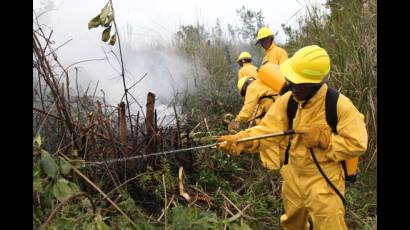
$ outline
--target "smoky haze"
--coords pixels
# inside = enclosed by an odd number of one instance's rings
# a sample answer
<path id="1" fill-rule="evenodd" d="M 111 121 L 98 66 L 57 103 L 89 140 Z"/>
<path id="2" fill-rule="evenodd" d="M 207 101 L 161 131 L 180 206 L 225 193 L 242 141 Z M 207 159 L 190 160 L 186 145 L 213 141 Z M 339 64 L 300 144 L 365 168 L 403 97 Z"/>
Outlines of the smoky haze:
<path id="1" fill-rule="evenodd" d="M 171 47 L 172 35 L 176 32 L 180 25 L 202 23 L 206 26 L 213 25 L 218 17 L 223 24 L 230 23 L 236 27 L 238 19 L 235 10 L 243 5 L 248 8 L 257 11 L 262 8 L 267 22 L 273 30 L 279 32 L 278 37 L 283 42 L 283 33 L 280 28 L 280 23 L 287 23 L 294 13 L 298 12 L 308 0 L 302 2 L 298 0 L 292 1 L 287 0 L 275 1 L 254 0 L 250 1 L 241 0 L 221 2 L 216 0 L 202 1 L 195 0 L 185 1 L 167 1 L 153 0 L 143 3 L 132 0 L 113 1 L 122 49 L 126 73 L 126 84 L 128 88 L 137 81 L 147 72 L 146 77 L 130 91 L 143 107 L 145 107 L 147 92 L 154 92 L 157 96 L 156 106 L 161 115 L 161 108 L 167 108 L 176 94 L 190 90 L 195 90 L 192 84 L 192 72 L 194 66 L 198 71 L 198 65 L 177 55 L 176 51 Z M 96 96 L 101 98 L 103 89 L 108 104 L 117 105 L 120 101 L 124 91 L 122 79 L 120 75 L 121 67 L 112 53 L 109 46 L 101 41 L 102 28 L 88 29 L 88 22 L 102 10 L 108 0 L 89 0 L 85 1 L 75 0 L 33 0 L 33 11 L 39 16 L 38 20 L 40 24 L 45 25 L 46 35 L 53 31 L 52 38 L 55 42 L 53 49 L 68 41 L 70 41 L 56 51 L 60 62 L 66 67 L 74 63 L 85 60 L 109 58 L 110 63 L 105 60 L 97 60 L 80 63 L 69 69 L 71 88 L 75 87 L 76 72 L 81 91 L 83 91 L 89 86 L 92 93 L 98 81 Z M 112 49 L 119 58 L 118 41 Z M 138 109 L 136 105 L 132 105 L 131 110 Z M 207 74 L 203 70 L 199 70 L 203 76 Z M 319 3 L 325 0 L 311 0 Z"/>
<path id="2" fill-rule="evenodd" d="M 72 91 L 72 96 L 76 94 L 75 82 L 78 81 L 80 92 L 84 92 L 89 87 L 88 94 L 96 92 L 96 97 L 102 97 L 104 92 L 107 103 L 113 105 L 118 105 L 124 93 L 124 88 L 121 73 L 120 58 L 118 40 L 113 48 L 101 41 L 102 28 L 88 29 L 87 24 L 90 19 L 99 13 L 106 1 L 83 2 L 73 1 L 49 1 L 37 1 L 34 8 L 36 15 L 41 15 L 38 19 L 39 23 L 45 25 L 46 34 L 50 34 L 50 28 L 53 32 L 52 39 L 56 43 L 51 47 L 55 48 L 67 41 L 70 41 L 56 51 L 59 60 L 65 68 L 77 62 L 86 61 L 75 65 L 69 69 L 70 87 Z M 119 34 L 121 41 L 121 47 L 125 70 L 125 81 L 128 88 L 146 75 L 143 79 L 129 91 L 145 111 L 147 92 L 153 92 L 156 96 L 156 108 L 161 116 L 174 113 L 170 104 L 178 93 L 193 92 L 192 65 L 182 57 L 178 55 L 175 49 L 170 46 L 170 36 L 164 40 L 164 36 L 155 36 L 156 32 L 150 33 L 144 32 L 144 36 L 138 35 L 129 24 L 119 29 Z M 132 113 L 136 113 L 139 108 L 133 98 L 129 97 Z M 110 60 L 90 60 L 93 59 L 106 59 Z"/>

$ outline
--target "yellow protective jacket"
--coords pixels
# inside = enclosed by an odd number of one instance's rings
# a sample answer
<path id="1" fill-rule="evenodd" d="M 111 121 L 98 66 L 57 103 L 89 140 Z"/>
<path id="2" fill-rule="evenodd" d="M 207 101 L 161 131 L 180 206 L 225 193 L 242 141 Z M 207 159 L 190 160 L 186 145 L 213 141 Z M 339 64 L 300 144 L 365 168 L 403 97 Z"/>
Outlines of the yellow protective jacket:
<path id="1" fill-rule="evenodd" d="M 237 116 L 236 115 L 235 121 L 241 122 L 242 121 L 250 121 L 254 119 L 264 115 L 269 109 L 278 96 L 278 93 L 273 91 L 272 89 L 263 83 L 260 79 L 256 79 L 247 87 L 246 94 L 244 99 L 244 103 L 241 110 Z M 261 98 L 265 96 L 273 96 L 273 98 Z M 256 124 L 258 124 L 261 119 L 256 119 Z"/>
<path id="2" fill-rule="evenodd" d="M 331 133 L 330 143 L 327 149 L 314 149 L 317 159 L 320 164 L 339 164 L 339 161 L 356 157 L 366 152 L 368 139 L 367 132 L 364 121 L 364 117 L 347 97 L 340 93 L 337 105 L 337 113 L 338 121 L 336 129 L 338 134 Z M 260 123 L 256 126 L 246 130 L 247 136 L 252 136 L 259 135 L 286 130 L 288 129 L 287 108 L 288 100 L 293 93 L 289 92 L 278 98 L 269 110 Z M 316 125 L 328 125 L 326 121 L 325 106 L 325 98 L 327 90 L 327 86 L 325 83 L 318 91 L 306 104 L 303 109 L 301 106 L 303 104 L 299 101 L 298 108 L 293 123 L 293 127 L 297 127 L 305 124 Z M 316 168 L 307 148 L 297 133 L 292 137 L 289 159 L 292 165 L 302 168 Z M 273 146 L 275 150 L 275 154 L 279 154 L 282 161 L 284 158 L 284 150 L 287 145 L 289 137 L 282 137 L 278 138 L 274 138 L 258 141 L 254 141 L 252 149 L 247 149 L 250 151 L 255 151 L 264 146 Z"/>
<path id="3" fill-rule="evenodd" d="M 286 51 L 283 48 L 276 46 L 273 41 L 271 45 L 265 52 L 265 55 L 262 61 L 262 64 L 268 61 L 274 64 L 278 64 L 278 65 L 285 61 L 287 58 L 288 60 L 288 55 Z"/>
<path id="4" fill-rule="evenodd" d="M 260 79 L 256 79 L 248 87 L 246 91 L 245 99 L 244 104 L 240 112 L 237 116 L 235 120 L 240 122 L 241 121 L 250 121 L 254 119 L 257 126 L 261 120 L 264 115 L 274 103 L 275 100 L 279 97 L 278 93 L 274 91 L 269 87 L 263 83 Z M 276 170 L 280 168 L 280 162 L 279 157 L 272 152 L 269 147 L 262 149 L 259 153 L 262 165 L 268 169 L 272 170 Z M 262 98 L 266 96 L 274 96 L 273 97 Z"/>
<path id="5" fill-rule="evenodd" d="M 250 63 L 244 63 L 242 67 L 239 69 L 238 74 L 238 80 L 243 77 L 254 77 L 256 79 L 258 78 L 257 67 L 256 67 Z"/>

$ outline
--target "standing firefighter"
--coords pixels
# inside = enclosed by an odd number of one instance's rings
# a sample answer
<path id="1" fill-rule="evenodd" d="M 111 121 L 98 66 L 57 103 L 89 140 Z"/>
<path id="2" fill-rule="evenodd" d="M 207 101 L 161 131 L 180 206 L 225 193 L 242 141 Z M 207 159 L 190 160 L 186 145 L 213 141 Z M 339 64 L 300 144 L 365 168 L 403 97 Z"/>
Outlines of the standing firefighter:
<path id="1" fill-rule="evenodd" d="M 234 120 L 228 126 L 229 131 L 235 130 L 239 128 L 240 122 L 251 122 L 255 121 L 256 124 L 258 124 L 275 101 L 278 97 L 279 94 L 263 83 L 260 79 L 256 79 L 252 77 L 244 77 L 238 80 L 238 88 L 239 92 L 244 99 L 244 104 L 241 110 Z M 269 149 L 265 149 L 267 150 L 260 151 L 260 157 L 263 165 L 267 168 L 271 170 L 275 170 L 280 167 L 279 158 L 272 153 Z"/>
<path id="2" fill-rule="evenodd" d="M 247 76 L 249 77 L 253 77 L 256 79 L 258 74 L 257 72 L 257 68 L 253 65 L 251 64 L 252 58 L 249 52 L 242 52 L 239 56 L 237 61 L 240 67 L 239 71 L 238 72 L 238 81 L 242 78 Z"/>
<path id="3" fill-rule="evenodd" d="M 303 48 L 296 52 L 293 57 L 284 62 L 280 67 L 289 85 L 291 91 L 280 97 L 270 109 L 259 125 L 232 135 L 220 137 L 218 141 L 223 142 L 218 147 L 232 154 L 237 154 L 244 150 L 251 151 L 256 151 L 268 145 L 272 146 L 274 153 L 278 155 L 284 165 L 281 169 L 281 174 L 283 178 L 282 195 L 285 212 L 280 219 L 281 224 L 284 229 L 305 229 L 308 225 L 308 216 L 312 219 L 314 230 L 347 229 L 344 219 L 344 210 L 345 174 L 341 162 L 357 157 L 366 151 L 368 138 L 363 116 L 346 96 L 337 93 L 335 128 L 332 132 L 327 116 L 328 99 L 335 91 L 326 85 L 330 68 L 330 60 L 326 51 L 318 46 L 312 45 Z M 290 137 L 283 137 L 237 143 L 237 139 L 290 129 L 294 127 L 296 134 Z M 292 106 L 292 102 L 295 106 L 295 114 L 291 115 L 289 111 Z M 289 120 L 288 117 L 295 117 Z"/>
<path id="4" fill-rule="evenodd" d="M 262 65 L 263 64 L 268 61 L 274 64 L 278 64 L 278 65 L 282 63 L 286 60 L 288 59 L 288 55 L 286 51 L 282 48 L 277 46 L 276 45 L 273 41 L 273 33 L 271 29 L 266 27 L 261 27 L 263 28 L 260 28 L 257 34 L 257 41 L 254 45 L 260 44 L 265 50 L 265 55 L 262 61 Z"/>

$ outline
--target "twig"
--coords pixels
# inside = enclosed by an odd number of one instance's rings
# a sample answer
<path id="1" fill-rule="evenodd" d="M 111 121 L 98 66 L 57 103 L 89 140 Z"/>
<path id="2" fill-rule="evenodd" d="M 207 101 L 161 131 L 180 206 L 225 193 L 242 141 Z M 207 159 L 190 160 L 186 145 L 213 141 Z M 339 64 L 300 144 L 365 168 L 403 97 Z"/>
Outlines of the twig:
<path id="1" fill-rule="evenodd" d="M 130 88 L 132 88 L 137 84 L 144 79 L 147 74 L 146 72 L 138 81 L 128 88 L 128 91 L 132 89 Z"/>
<path id="2" fill-rule="evenodd" d="M 179 142 L 181 142 L 180 131 L 180 127 L 177 113 L 175 105 L 175 104 L 174 102 L 173 107 L 175 115 L 176 122 L 177 128 L 177 141 L 179 149 L 181 147 L 181 143 Z"/>
<path id="3" fill-rule="evenodd" d="M 75 67 L 76 75 L 76 81 L 77 97 L 77 120 L 80 120 L 79 116 L 80 112 L 79 104 L 80 102 L 80 97 L 78 85 L 78 67 Z"/>
<path id="4" fill-rule="evenodd" d="M 224 218 L 225 220 L 227 216 L 227 212 L 226 201 L 224 201 L 224 210 L 225 210 L 224 214 Z M 224 226 L 224 230 L 226 230 L 227 226 L 227 223 L 225 223 Z"/>
<path id="5" fill-rule="evenodd" d="M 58 50 L 60 48 L 72 40 L 74 39 L 70 39 L 64 43 L 56 48 L 52 50 L 51 49 L 50 47 L 50 49 L 51 51 L 47 54 L 44 56 L 47 56 Z M 50 36 L 51 38 L 51 33 Z"/>
<path id="6" fill-rule="evenodd" d="M 167 210 L 174 201 L 174 196 L 173 194 L 169 202 L 168 201 L 168 205 L 167 205 L 165 210 L 163 210 L 165 211 L 161 213 L 161 214 L 157 220 L 159 222 L 162 218 L 164 215 L 166 209 Z"/>
<path id="7" fill-rule="evenodd" d="M 132 99 L 136 100 L 135 101 L 138 105 L 143 116 L 143 117 L 145 121 L 146 117 L 143 111 L 142 105 L 141 105 L 133 95 L 128 92 L 129 94 L 132 98 Z"/>
<path id="8" fill-rule="evenodd" d="M 164 191 L 164 208 L 165 206 L 164 213 L 164 217 L 165 227 L 164 225 L 165 230 L 167 229 L 167 195 L 166 190 L 165 177 L 163 173 L 162 176 Z"/>
<path id="9" fill-rule="evenodd" d="M 121 143 L 113 139 L 111 140 L 111 138 L 106 136 L 103 134 L 96 131 L 90 130 L 93 134 L 95 134 L 101 138 L 111 141 L 112 142 L 110 143 L 116 144 L 121 146 Z M 48 113 L 37 108 L 33 108 L 33 110 L 41 113 L 58 120 L 63 120 L 63 118 L 62 118 L 50 113 Z M 132 150 L 132 147 L 130 146 L 129 145 L 128 149 Z M 73 122 L 74 125 L 78 125 L 77 123 Z M 77 140 L 79 139 L 78 137 Z"/>
<path id="10" fill-rule="evenodd" d="M 67 93 L 68 109 L 71 116 L 71 105 L 70 100 L 69 85 L 69 78 L 68 71 L 64 71 L 66 74 L 66 89 Z"/>
<path id="11" fill-rule="evenodd" d="M 227 197 L 221 192 L 221 195 L 234 207 L 237 211 L 241 213 L 241 217 L 242 216 L 249 219 L 256 220 L 257 220 L 256 218 L 249 216 L 243 213 L 243 211 L 247 209 L 249 207 L 249 203 L 243 210 L 241 210 Z"/>
<path id="12" fill-rule="evenodd" d="M 90 201 L 92 206 L 93 212 L 94 213 L 96 212 L 96 208 L 91 196 L 84 192 L 81 192 L 73 194 L 57 205 L 52 211 L 49 215 L 46 220 L 43 224 L 41 228 L 42 229 L 47 229 L 47 228 L 49 224 L 55 216 L 60 209 L 67 203 L 71 200 L 80 196 L 84 196 L 88 198 Z"/>
<path id="13" fill-rule="evenodd" d="M 209 136 L 212 136 L 212 134 L 211 134 L 207 123 L 207 119 L 205 117 L 204 120 Z"/>
<path id="14" fill-rule="evenodd" d="M 92 101 L 94 102 L 96 92 L 98 87 L 99 81 L 100 80 L 98 80 L 94 91 Z"/>
<path id="15" fill-rule="evenodd" d="M 71 67 L 77 64 L 78 64 L 91 61 L 99 61 L 106 60 L 105 58 L 101 58 L 99 59 L 89 59 L 81 61 L 76 62 L 71 64 L 67 67 L 65 69 L 67 70 Z"/>
<path id="16" fill-rule="evenodd" d="M 58 113 L 59 113 L 60 117 L 64 117 L 64 121 L 68 129 L 72 136 L 76 137 L 77 135 L 73 128 L 71 119 L 70 115 L 67 110 L 66 106 L 66 102 L 63 96 L 59 91 L 58 83 L 57 83 L 53 72 L 51 67 L 49 63 L 44 55 L 44 52 L 41 52 L 42 49 L 41 44 L 37 37 L 33 31 L 33 51 L 37 57 L 40 62 L 41 67 L 39 69 L 46 82 L 50 87 L 52 93 L 55 99 L 55 100 L 60 103 L 56 103 Z M 82 153 L 79 142 L 74 142 L 75 147 Z M 61 66 L 57 59 L 56 55 L 53 55 L 55 61 Z"/>
<path id="17" fill-rule="evenodd" d="M 45 123 L 45 120 L 46 122 L 48 116 L 58 118 L 56 119 L 60 119 L 61 118 L 54 115 L 50 114 L 51 110 L 53 109 L 55 104 L 56 104 L 56 100 L 52 105 L 49 112 L 42 111 L 37 109 L 33 108 L 33 110 L 40 111 L 44 114 L 46 115 L 46 116 L 43 121 L 40 125 L 37 132 L 37 136 L 39 134 L 42 128 Z"/>
<path id="18" fill-rule="evenodd" d="M 116 24 L 115 16 L 114 15 L 113 20 L 115 29 L 116 30 L 119 47 L 120 56 L 121 60 L 121 66 L 122 74 L 123 84 L 127 106 L 129 119 L 130 125 L 131 131 L 130 129 L 131 135 L 132 136 L 134 136 L 134 134 L 130 110 L 128 96 L 127 92 L 128 92 L 125 81 L 124 66 L 122 52 L 120 38 L 118 31 L 118 28 Z M 110 0 L 111 7 L 112 9 L 112 13 L 114 14 L 114 8 L 112 2 L 112 0 Z"/>

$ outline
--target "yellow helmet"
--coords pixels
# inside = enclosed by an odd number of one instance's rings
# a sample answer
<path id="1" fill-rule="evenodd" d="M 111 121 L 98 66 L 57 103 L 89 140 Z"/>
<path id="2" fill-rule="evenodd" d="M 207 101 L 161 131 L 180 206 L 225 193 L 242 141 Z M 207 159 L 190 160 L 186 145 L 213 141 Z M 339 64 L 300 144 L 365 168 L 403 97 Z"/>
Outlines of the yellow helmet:
<path id="1" fill-rule="evenodd" d="M 312 46 L 307 46 L 299 50 L 290 58 L 283 62 L 280 66 L 281 71 L 285 76 L 285 78 L 295 84 L 308 83 L 321 83 L 325 79 L 328 74 L 330 70 L 330 59 L 328 54 L 326 50 L 316 45 L 310 45 Z"/>
<path id="2" fill-rule="evenodd" d="M 260 28 L 257 34 L 257 40 L 259 40 L 265 38 L 269 36 L 273 36 L 273 33 L 271 29 L 267 27 L 263 27 L 261 28 Z"/>
<path id="3" fill-rule="evenodd" d="M 239 61 L 245 59 L 251 59 L 252 57 L 250 53 L 246 52 L 242 52 L 239 56 L 237 61 Z"/>

